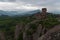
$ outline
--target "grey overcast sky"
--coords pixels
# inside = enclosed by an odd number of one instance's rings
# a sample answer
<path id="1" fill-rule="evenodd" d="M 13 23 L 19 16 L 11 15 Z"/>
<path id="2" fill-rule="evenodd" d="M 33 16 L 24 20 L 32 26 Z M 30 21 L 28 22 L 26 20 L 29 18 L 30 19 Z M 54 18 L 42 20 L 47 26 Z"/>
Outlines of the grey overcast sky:
<path id="1" fill-rule="evenodd" d="M 40 9 L 44 7 L 48 8 L 48 11 L 59 10 L 60 10 L 60 0 L 0 0 L 0 10 L 33 10 Z"/>

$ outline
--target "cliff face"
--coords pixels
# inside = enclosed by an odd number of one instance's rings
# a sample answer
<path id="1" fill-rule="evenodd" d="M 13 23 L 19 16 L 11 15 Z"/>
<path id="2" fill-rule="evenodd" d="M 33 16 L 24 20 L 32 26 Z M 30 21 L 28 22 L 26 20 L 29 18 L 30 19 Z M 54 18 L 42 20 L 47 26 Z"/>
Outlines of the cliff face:
<path id="1" fill-rule="evenodd" d="M 13 28 L 10 30 L 11 25 L 10 27 L 7 25 L 10 28 L 6 31 L 4 32 L 4 31 L 0 32 L 0 38 L 1 40 L 59 40 L 60 38 L 59 37 L 60 37 L 60 22 L 54 17 L 52 15 L 49 14 L 49 15 L 47 15 L 43 12 L 43 14 L 41 14 L 40 12 L 37 13 L 31 16 L 26 17 L 26 18 L 24 17 L 24 18 L 21 18 L 22 20 L 18 20 L 18 22 L 17 22 L 16 25 L 14 21 L 8 25 L 10 25 L 10 24 L 14 24 L 14 27 L 12 26 Z M 16 21 L 18 18 L 16 18 Z M 20 19 L 20 18 L 19 18 Z M 14 23 L 13 22 L 14 22 Z M 59 25 L 58 24 L 59 24 Z M 9 30 L 9 31 L 8 30 Z M 7 32 L 8 31 L 8 32 Z"/>
<path id="2" fill-rule="evenodd" d="M 60 40 L 60 24 L 53 27 L 53 28 L 48 31 L 37 40 Z"/>
<path id="3" fill-rule="evenodd" d="M 56 24 L 55 23 L 59 21 L 56 21 L 56 20 L 54 21 L 54 19 L 51 18 L 50 20 L 48 17 L 46 18 L 46 16 L 43 15 L 45 17 L 41 21 L 42 15 L 41 14 L 38 14 L 38 15 L 34 15 L 36 17 L 36 20 L 31 21 L 30 23 L 26 24 L 26 26 L 25 26 L 25 32 L 22 34 L 26 36 L 23 36 L 23 40 L 54 40 L 55 37 L 53 37 L 53 39 L 52 39 L 52 36 L 54 36 L 54 33 L 55 33 L 60 30 L 60 25 L 55 26 Z M 55 35 L 59 34 L 59 32 L 56 34 Z M 54 23 L 53 25 L 52 23 Z M 48 26 L 49 24 L 50 26 Z M 59 37 L 57 39 L 59 39 Z M 56 28 L 58 28 L 56 29 Z M 24 37 L 26 37 L 24 38 Z M 40 18 L 40 19 L 39 18 Z M 51 23 L 50 23 L 51 22 Z M 53 34 L 53 35 L 52 35 Z"/>
<path id="4" fill-rule="evenodd" d="M 6 39 L 5 36 L 5 32 L 0 32 L 0 40 L 5 40 Z"/>

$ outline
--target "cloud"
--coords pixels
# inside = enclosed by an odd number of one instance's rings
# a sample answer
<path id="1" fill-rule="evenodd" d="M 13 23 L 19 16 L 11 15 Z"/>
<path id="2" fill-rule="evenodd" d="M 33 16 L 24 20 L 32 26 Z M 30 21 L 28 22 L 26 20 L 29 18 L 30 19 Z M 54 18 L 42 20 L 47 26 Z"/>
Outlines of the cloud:
<path id="1" fill-rule="evenodd" d="M 48 8 L 48 11 L 59 10 L 60 10 L 60 0 L 0 0 L 0 9 L 3 10 L 31 10 L 40 9 L 44 7 Z"/>
<path id="2" fill-rule="evenodd" d="M 29 5 L 31 4 L 26 4 L 26 5 L 22 3 L 18 3 L 8 2 L 0 2 L 0 9 L 5 10 L 30 10 L 39 9 L 37 7 L 33 6 Z"/>

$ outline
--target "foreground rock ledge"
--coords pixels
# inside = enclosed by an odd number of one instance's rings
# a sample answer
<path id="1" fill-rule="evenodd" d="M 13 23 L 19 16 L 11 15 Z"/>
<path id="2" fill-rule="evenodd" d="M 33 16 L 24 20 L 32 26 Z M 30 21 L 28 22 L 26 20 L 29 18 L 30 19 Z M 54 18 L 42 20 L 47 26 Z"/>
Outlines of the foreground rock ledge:
<path id="1" fill-rule="evenodd" d="M 37 39 L 40 40 L 60 40 L 60 25 L 56 25 L 54 28 L 50 29 L 47 33 L 43 35 L 39 38 Z"/>

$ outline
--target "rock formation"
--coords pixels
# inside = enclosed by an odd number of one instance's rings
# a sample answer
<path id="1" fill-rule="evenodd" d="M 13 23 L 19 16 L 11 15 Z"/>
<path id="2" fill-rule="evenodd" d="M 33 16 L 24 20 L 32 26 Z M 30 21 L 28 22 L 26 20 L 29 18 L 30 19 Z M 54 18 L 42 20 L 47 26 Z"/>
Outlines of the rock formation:
<path id="1" fill-rule="evenodd" d="M 57 39 L 60 40 L 59 37 L 60 37 L 60 25 L 57 25 L 48 30 L 44 24 L 43 22 L 45 21 L 46 18 L 47 18 L 46 12 L 47 13 L 47 9 L 46 8 L 42 8 L 42 12 L 38 14 L 38 13 L 33 16 L 37 19 L 33 20 L 30 22 L 29 20 L 30 20 L 31 17 L 30 16 L 29 17 L 26 17 L 29 22 L 26 23 L 24 23 L 25 22 L 25 18 L 22 23 L 18 23 L 16 24 L 15 29 L 13 34 L 14 34 L 13 39 L 11 39 L 11 36 L 7 36 L 8 38 L 10 38 L 10 39 L 7 39 L 7 40 L 19 40 L 21 32 L 22 33 L 22 36 L 21 37 L 22 37 L 22 40 L 52 40 L 52 38 L 53 38 L 53 40 L 57 40 Z M 5 40 L 5 33 L 4 32 L 0 32 L 0 40 Z M 55 37 L 58 37 L 58 38 L 55 39 Z M 41 21 L 42 23 L 40 23 Z M 53 37 L 53 36 L 55 36 Z M 43 22 L 42 22 L 43 21 Z M 8 32 L 9 33 L 9 32 Z M 11 34 L 10 34 L 11 35 Z M 21 39 L 20 40 L 21 40 Z"/>
<path id="2" fill-rule="evenodd" d="M 60 24 L 53 27 L 55 27 L 46 32 L 47 33 L 41 36 L 38 40 L 53 40 L 51 39 L 52 38 L 52 36 L 54 36 L 54 33 L 60 31 Z M 58 35 L 60 35 L 59 32 Z M 58 37 L 59 38 L 60 36 Z M 53 38 L 55 38 L 53 37 Z M 52 35 L 53 34 L 53 35 Z"/>
<path id="3" fill-rule="evenodd" d="M 21 31 L 23 28 L 23 24 L 21 23 L 22 24 L 18 24 L 16 25 L 15 34 L 14 40 L 18 40 L 19 35 Z"/>
<path id="4" fill-rule="evenodd" d="M 1 36 L 0 40 L 6 40 L 5 37 L 5 32 L 1 32 L 0 30 L 0 38 Z"/>
<path id="5" fill-rule="evenodd" d="M 29 23 L 25 26 L 25 32 L 23 32 L 23 40 L 38 40 L 39 36 L 43 35 L 45 31 L 45 27 L 40 24 L 39 25 L 38 27 L 37 25 L 37 30 L 32 34 L 28 36 L 26 32 L 28 29 L 29 31 L 30 25 L 31 24 L 33 24 L 40 21 L 42 19 L 43 21 L 46 17 L 46 13 L 47 9 L 46 8 L 42 8 L 42 10 L 41 14 L 35 14 L 36 18 L 37 19 Z M 39 19 L 39 20 L 38 21 L 38 19 Z"/>
<path id="6" fill-rule="evenodd" d="M 36 18 L 37 19 L 41 19 L 39 20 L 47 18 L 46 17 L 47 9 L 46 8 L 42 8 L 42 10 L 41 14 L 39 13 L 40 14 L 35 14 Z"/>
<path id="7" fill-rule="evenodd" d="M 33 33 L 33 40 L 37 40 L 41 34 L 42 30 L 42 25 L 40 23 L 35 33 Z"/>

